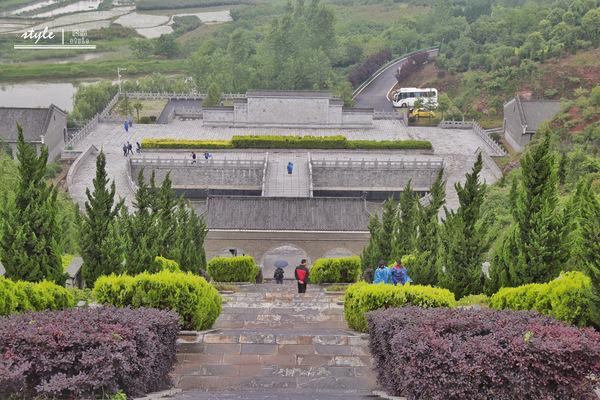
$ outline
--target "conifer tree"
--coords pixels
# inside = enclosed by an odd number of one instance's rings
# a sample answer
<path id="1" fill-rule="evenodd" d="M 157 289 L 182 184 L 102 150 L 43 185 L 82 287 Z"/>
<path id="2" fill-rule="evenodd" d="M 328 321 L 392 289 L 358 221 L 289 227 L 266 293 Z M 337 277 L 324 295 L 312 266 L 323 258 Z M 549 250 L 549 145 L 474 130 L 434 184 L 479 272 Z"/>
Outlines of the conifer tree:
<path id="1" fill-rule="evenodd" d="M 409 181 L 403 190 L 400 199 L 395 215 L 392 242 L 392 256 L 395 261 L 406 255 L 412 254 L 416 248 L 416 241 L 418 220 L 417 197 L 413 190 Z"/>
<path id="2" fill-rule="evenodd" d="M 568 224 L 565 220 L 566 214 L 560 211 L 558 204 L 557 169 L 554 155 L 550 150 L 550 137 L 546 134 L 539 144 L 528 151 L 522 159 L 522 182 L 514 181 L 511 189 L 512 209 L 514 224 L 495 252 L 491 269 L 491 280 L 488 286 L 488 293 L 505 286 L 516 286 L 529 283 L 541 283 L 546 282 L 558 276 L 569 256 L 569 243 L 567 234 Z"/>
<path id="3" fill-rule="evenodd" d="M 375 269 L 382 258 L 379 241 L 380 240 L 381 224 L 377 216 L 373 215 L 370 218 L 368 229 L 369 229 L 370 235 L 369 241 L 366 246 L 365 246 L 361 255 L 362 266 L 364 271 L 371 270 Z"/>
<path id="4" fill-rule="evenodd" d="M 394 199 L 390 198 L 385 202 L 383 207 L 380 231 L 378 237 L 378 242 L 380 258 L 389 262 L 392 255 L 392 242 L 394 235 L 395 223 L 398 204 Z"/>
<path id="5" fill-rule="evenodd" d="M 178 202 L 175 214 L 175 221 L 174 244 L 172 255 L 173 259 L 178 262 L 182 270 L 200 274 L 206 269 L 206 259 L 203 244 L 208 231 L 203 219 L 196 214 L 186 201 L 181 198 Z"/>
<path id="6" fill-rule="evenodd" d="M 122 243 L 115 222 L 123 205 L 123 201 L 115 202 L 115 185 L 114 180 L 108 188 L 109 180 L 106 173 L 106 159 L 104 154 L 101 150 L 96 160 L 96 175 L 93 181 L 94 190 L 92 194 L 87 187 L 86 194 L 88 199 L 85 203 L 85 213 L 82 218 L 81 234 L 80 239 L 81 254 L 83 259 L 82 273 L 87 285 L 92 288 L 98 276 L 121 272 L 123 267 L 123 254 Z"/>
<path id="7" fill-rule="evenodd" d="M 159 189 L 155 188 L 152 179 L 150 190 L 156 193 L 155 204 L 152 217 L 155 219 L 157 236 L 156 238 L 159 255 L 170 258 L 175 242 L 175 233 L 177 226 L 177 220 L 175 214 L 177 203 L 177 199 L 172 188 L 172 183 L 169 172 L 168 172 Z"/>
<path id="8" fill-rule="evenodd" d="M 53 281 L 58 284 L 64 284 L 66 277 L 63 270 L 59 248 L 60 234 L 56 220 L 58 211 L 57 200 L 57 188 L 45 180 L 48 149 L 43 145 L 39 157 L 35 148 L 25 142 L 22 128 L 17 124 L 18 136 L 17 148 L 18 170 L 18 181 L 15 198 L 9 201 L 4 208 L 2 217 L 5 222 L 1 225 L 2 231 L 0 245 L 0 258 L 6 270 L 6 276 L 15 280 L 40 281 L 45 279 Z"/>
<path id="9" fill-rule="evenodd" d="M 150 186 L 144 182 L 143 170 L 141 170 L 138 176 L 138 188 L 133 205 L 135 211 L 130 215 L 126 217 L 126 252 L 125 256 L 126 262 L 125 269 L 128 274 L 138 274 L 145 271 L 151 272 L 155 272 L 156 268 L 154 261 L 155 257 L 159 254 L 156 224 L 152 214 L 156 212 L 156 187 L 154 184 L 154 173 L 152 173 Z"/>
<path id="10" fill-rule="evenodd" d="M 417 259 L 409 272 L 411 277 L 415 283 L 425 285 L 438 285 L 438 272 L 437 268 L 438 250 L 440 245 L 439 232 L 438 212 L 445 202 L 445 182 L 443 179 L 443 170 L 440 170 L 430 190 L 430 203 L 424 206 L 418 203 L 418 236 L 416 244 L 416 255 Z"/>
<path id="11" fill-rule="evenodd" d="M 482 169 L 482 156 L 480 152 L 470 174 L 466 174 L 465 185 L 456 182 L 455 186 L 459 199 L 459 208 L 455 211 L 448 211 L 445 207 L 446 217 L 442 227 L 442 234 L 440 259 L 442 268 L 440 272 L 440 284 L 453 292 L 458 298 L 471 294 L 478 294 L 483 291 L 484 277 L 481 267 L 484 255 L 489 247 L 486 225 L 482 223 L 480 212 L 485 195 L 486 185 L 479 182 L 479 175 Z"/>

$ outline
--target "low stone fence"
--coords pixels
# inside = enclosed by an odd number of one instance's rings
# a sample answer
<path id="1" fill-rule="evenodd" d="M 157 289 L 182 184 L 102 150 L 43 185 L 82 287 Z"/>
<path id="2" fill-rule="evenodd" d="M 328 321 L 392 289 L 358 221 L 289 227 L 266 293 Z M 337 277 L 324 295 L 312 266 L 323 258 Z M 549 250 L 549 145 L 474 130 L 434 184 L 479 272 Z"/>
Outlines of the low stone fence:
<path id="1" fill-rule="evenodd" d="M 462 121 L 444 120 L 439 123 L 438 127 L 444 129 L 471 129 L 473 126 L 474 121 Z"/>
<path id="2" fill-rule="evenodd" d="M 444 164 L 443 160 L 429 160 L 425 161 L 411 160 L 401 160 L 397 161 L 389 160 L 339 160 L 311 160 L 312 167 L 325 168 L 367 169 L 404 169 L 408 170 L 427 169 L 433 169 L 438 170 L 443 168 Z"/>
<path id="3" fill-rule="evenodd" d="M 98 150 L 95 145 L 91 145 L 78 156 L 70 167 L 66 177 L 67 187 L 69 190 L 73 184 L 73 179 L 79 168 L 82 162 L 86 160 L 89 157 L 98 154 Z"/>
<path id="4" fill-rule="evenodd" d="M 263 196 L 265 195 L 266 187 L 266 182 L 267 170 L 269 153 L 267 152 L 266 151 L 264 162 L 263 172 L 261 188 L 261 196 Z"/>
<path id="5" fill-rule="evenodd" d="M 195 164 L 192 159 L 188 157 L 186 158 L 148 157 L 144 156 L 138 157 L 134 156 L 130 157 L 130 163 L 133 167 L 138 166 L 165 166 L 188 167 L 194 168 L 203 167 L 241 166 L 260 167 L 264 167 L 265 160 L 249 159 L 216 159 L 210 158 L 206 160 L 199 154 Z"/>
<path id="6" fill-rule="evenodd" d="M 475 153 L 476 156 L 481 153 L 482 155 L 482 159 L 484 164 L 492 173 L 497 180 L 501 179 L 503 175 L 502 171 L 501 170 L 496 163 L 486 151 L 485 151 L 480 147 L 479 146 Z"/>
<path id="7" fill-rule="evenodd" d="M 70 138 L 65 144 L 65 148 L 71 148 L 96 128 L 99 122 L 99 116 L 98 114 L 95 116 Z"/>
<path id="8" fill-rule="evenodd" d="M 493 149 L 494 154 L 489 154 L 496 156 L 502 156 L 506 155 L 506 151 L 502 147 L 500 144 L 490 137 L 488 133 L 475 121 L 473 124 L 473 131 L 487 144 Z"/>

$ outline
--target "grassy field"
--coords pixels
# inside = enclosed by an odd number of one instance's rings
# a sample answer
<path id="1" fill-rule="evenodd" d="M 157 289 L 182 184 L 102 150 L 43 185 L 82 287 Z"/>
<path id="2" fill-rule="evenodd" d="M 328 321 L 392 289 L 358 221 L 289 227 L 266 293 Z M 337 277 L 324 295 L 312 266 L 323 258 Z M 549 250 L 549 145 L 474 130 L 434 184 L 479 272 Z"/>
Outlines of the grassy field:
<path id="1" fill-rule="evenodd" d="M 36 2 L 33 0 L 3 0 L 1 1 L 0 2 L 0 11 L 4 11 L 11 10 Z"/>

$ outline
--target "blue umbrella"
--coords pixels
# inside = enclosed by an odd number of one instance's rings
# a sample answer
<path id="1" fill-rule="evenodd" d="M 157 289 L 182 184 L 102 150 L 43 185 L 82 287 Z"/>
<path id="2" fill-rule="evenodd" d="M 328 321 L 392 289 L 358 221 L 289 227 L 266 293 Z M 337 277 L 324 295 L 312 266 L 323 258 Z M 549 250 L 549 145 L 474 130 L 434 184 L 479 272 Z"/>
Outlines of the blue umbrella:
<path id="1" fill-rule="evenodd" d="M 288 266 L 288 262 L 284 260 L 277 260 L 274 265 L 275 265 L 276 268 L 286 268 L 284 267 Z"/>

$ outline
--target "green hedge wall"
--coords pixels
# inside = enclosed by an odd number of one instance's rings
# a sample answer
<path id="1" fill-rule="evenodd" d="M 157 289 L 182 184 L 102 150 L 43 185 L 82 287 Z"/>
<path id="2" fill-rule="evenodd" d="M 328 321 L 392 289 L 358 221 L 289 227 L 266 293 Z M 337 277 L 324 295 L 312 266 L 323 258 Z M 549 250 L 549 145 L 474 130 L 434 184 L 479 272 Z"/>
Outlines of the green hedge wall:
<path id="1" fill-rule="evenodd" d="M 512 288 L 503 288 L 490 298 L 490 307 L 497 309 L 528 310 L 534 310 L 546 315 L 580 326 L 586 326 L 592 322 L 593 304 L 594 299 L 591 281 L 589 277 L 580 272 L 572 272 L 562 273 L 559 277 L 545 284 L 530 284 Z"/>
<path id="2" fill-rule="evenodd" d="M 22 281 L 15 282 L 0 276 L 0 315 L 6 315 L 28 311 L 59 310 L 75 306 L 75 299 L 69 290 L 52 282 L 44 281 L 37 283 Z"/>
<path id="3" fill-rule="evenodd" d="M 313 283 L 352 283 L 357 281 L 361 274 L 361 259 L 357 256 L 351 256 L 353 257 L 333 258 L 325 258 L 317 259 L 310 270 L 310 278 Z"/>
<path id="4" fill-rule="evenodd" d="M 179 316 L 181 328 L 189 330 L 203 330 L 211 327 L 221 312 L 221 298 L 216 289 L 203 278 L 191 273 L 175 272 L 164 270 L 156 274 L 144 273 L 135 276 L 119 275 L 101 276 L 96 282 L 94 288 L 94 295 L 99 303 L 120 307 L 130 306 L 134 308 L 143 307 L 170 310 L 177 312 Z"/>
<path id="5" fill-rule="evenodd" d="M 350 328 L 362 332 L 366 332 L 368 327 L 365 315 L 367 312 L 383 308 L 400 307 L 407 305 L 419 306 L 424 308 L 443 307 L 455 307 L 456 303 L 454 295 L 450 290 L 428 286 L 412 285 L 396 286 L 384 284 L 371 284 L 364 282 L 360 282 L 350 286 L 346 291 L 344 298 L 344 310 L 345 318 Z"/>
<path id="6" fill-rule="evenodd" d="M 429 141 L 417 140 L 386 140 L 382 141 L 370 140 L 348 140 L 343 136 L 270 136 L 235 136 L 230 140 L 191 140 L 169 139 L 143 139 L 141 147 L 145 149 L 160 148 L 183 149 L 249 149 L 253 148 L 260 149 L 383 149 L 421 149 L 428 150 L 432 149 L 432 145 Z"/>
<path id="7" fill-rule="evenodd" d="M 215 257 L 208 262 L 207 269 L 208 274 L 215 282 L 255 282 L 259 269 L 254 260 L 251 256 L 238 256 L 234 257 Z"/>

